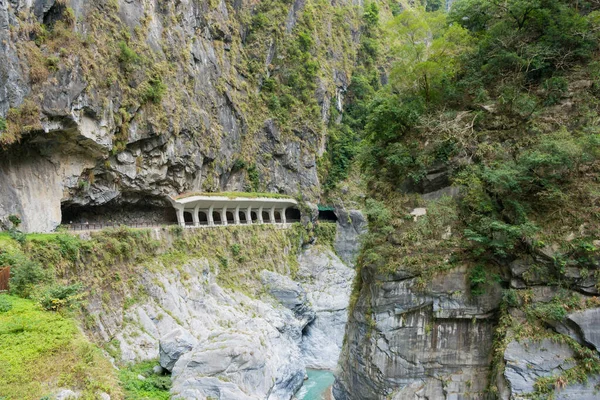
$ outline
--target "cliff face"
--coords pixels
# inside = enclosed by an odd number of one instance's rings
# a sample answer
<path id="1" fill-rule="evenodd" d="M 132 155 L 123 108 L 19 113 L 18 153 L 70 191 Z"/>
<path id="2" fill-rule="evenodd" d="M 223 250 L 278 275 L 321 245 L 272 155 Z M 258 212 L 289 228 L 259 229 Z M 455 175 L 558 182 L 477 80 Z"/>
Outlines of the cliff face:
<path id="1" fill-rule="evenodd" d="M 0 138 L 3 148 L 0 164 L 0 220 L 13 213 L 22 216 L 24 231 L 52 231 L 61 221 L 61 211 L 106 205 L 163 205 L 165 196 L 188 191 L 259 190 L 303 195 L 306 200 L 316 201 L 321 191 L 315 163 L 325 146 L 325 126 L 332 103 L 341 108 L 342 94 L 347 87 L 360 26 L 360 12 L 349 2 L 268 1 L 260 3 L 240 1 L 185 1 L 174 3 L 146 1 L 11 1 L 0 1 L 0 116 L 7 126 Z"/>
<path id="2" fill-rule="evenodd" d="M 499 158 L 485 166 L 487 174 L 501 163 L 528 159 L 530 153 L 541 159 L 574 150 L 569 160 L 589 151 L 595 153 L 572 170 L 560 165 L 533 169 L 539 174 L 565 172 L 553 189 L 560 191 L 569 202 L 547 201 L 542 194 L 523 194 L 518 184 L 494 198 L 502 204 L 509 204 L 517 195 L 530 213 L 526 225 L 534 228 L 513 231 L 513 242 L 509 243 L 511 232 L 495 230 L 503 224 L 483 221 L 480 230 L 491 235 L 490 246 L 500 246 L 500 251 L 482 247 L 483 235 L 477 236 L 467 223 L 475 212 L 466 206 L 482 181 L 453 179 L 462 185 L 447 186 L 448 178 L 464 159 L 454 158 L 425 172 L 418 189 L 408 185 L 368 207 L 369 230 L 357 263 L 357 275 L 334 393 L 337 400 L 372 399 L 525 399 L 529 398 L 590 399 L 597 397 L 596 387 L 600 368 L 600 354 L 597 340 L 600 255 L 597 190 L 597 144 L 575 145 L 581 131 L 592 129 L 586 113 L 597 115 L 598 102 L 591 82 L 583 72 L 577 71 L 568 80 L 563 96 L 550 107 L 543 107 L 513 134 L 520 136 L 523 130 L 529 134 L 526 140 L 536 141 L 533 134 L 540 134 L 543 145 L 554 140 L 549 148 L 522 143 L 512 149 L 514 156 L 504 156 L 502 151 L 495 152 Z M 501 113 L 492 102 L 474 131 L 488 140 L 510 133 L 512 116 Z M 415 130 L 427 140 L 434 140 L 438 132 L 419 125 Z M 456 125 L 472 117 L 465 111 L 453 117 Z M 524 182 L 531 182 L 524 169 L 513 173 Z M 507 169 L 493 176 L 503 182 Z M 510 221 L 509 212 L 503 210 L 503 221 Z M 493 193 L 495 181 L 485 189 Z M 475 200 L 485 204 L 482 195 Z M 505 141 L 498 148 L 510 147 Z"/>

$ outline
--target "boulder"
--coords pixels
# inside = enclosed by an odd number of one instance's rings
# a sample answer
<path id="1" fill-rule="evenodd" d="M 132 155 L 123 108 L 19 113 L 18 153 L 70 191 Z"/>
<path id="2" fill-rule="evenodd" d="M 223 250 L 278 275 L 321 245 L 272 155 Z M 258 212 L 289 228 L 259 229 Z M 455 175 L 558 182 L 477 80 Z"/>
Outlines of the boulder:
<path id="1" fill-rule="evenodd" d="M 302 328 L 315 319 L 315 313 L 308 304 L 306 291 L 297 283 L 288 277 L 270 271 L 264 270 L 261 273 L 261 279 L 267 291 L 285 307 L 291 310 L 294 314 L 301 322 Z"/>
<path id="2" fill-rule="evenodd" d="M 172 371 L 175 364 L 182 355 L 192 350 L 198 342 L 198 340 L 185 330 L 181 328 L 177 328 L 161 338 L 159 345 L 160 363 L 161 367 L 169 371 Z"/>

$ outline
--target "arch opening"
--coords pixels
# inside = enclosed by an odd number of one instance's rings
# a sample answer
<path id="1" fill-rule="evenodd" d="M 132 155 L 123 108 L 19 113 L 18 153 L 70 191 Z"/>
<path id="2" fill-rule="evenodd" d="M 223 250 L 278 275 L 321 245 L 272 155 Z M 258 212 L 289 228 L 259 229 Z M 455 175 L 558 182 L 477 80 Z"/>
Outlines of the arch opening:
<path id="1" fill-rule="evenodd" d="M 274 216 L 275 214 L 275 221 L 276 223 L 280 223 L 282 222 L 281 213 L 280 211 L 275 211 Z"/>
<path id="2" fill-rule="evenodd" d="M 248 223 L 246 216 L 246 212 L 244 211 L 240 211 L 239 213 L 240 223 Z"/>
<path id="3" fill-rule="evenodd" d="M 185 211 L 184 212 L 184 218 L 185 224 L 186 226 L 190 226 L 193 225 L 193 216 L 191 212 Z"/>
<path id="4" fill-rule="evenodd" d="M 262 214 L 262 218 L 265 223 L 269 222 L 269 223 L 273 221 L 270 221 L 270 217 L 269 212 L 265 211 L 263 211 Z"/>
<path id="5" fill-rule="evenodd" d="M 256 222 L 258 221 L 258 217 L 256 212 L 252 211 L 251 214 L 251 218 L 252 222 Z"/>
<path id="6" fill-rule="evenodd" d="M 216 211 L 213 211 L 213 221 L 215 225 L 221 225 L 222 223 L 221 217 L 221 213 Z"/>
<path id="7" fill-rule="evenodd" d="M 208 216 L 207 212 L 203 211 L 199 211 L 198 216 L 199 221 L 200 225 L 208 225 Z"/>
<path id="8" fill-rule="evenodd" d="M 286 219 L 288 223 L 293 222 L 299 222 L 301 218 L 301 214 L 299 210 L 293 207 L 291 208 L 286 209 L 285 213 Z"/>
<path id="9" fill-rule="evenodd" d="M 234 213 L 230 211 L 226 211 L 226 219 L 228 224 L 235 224 Z"/>

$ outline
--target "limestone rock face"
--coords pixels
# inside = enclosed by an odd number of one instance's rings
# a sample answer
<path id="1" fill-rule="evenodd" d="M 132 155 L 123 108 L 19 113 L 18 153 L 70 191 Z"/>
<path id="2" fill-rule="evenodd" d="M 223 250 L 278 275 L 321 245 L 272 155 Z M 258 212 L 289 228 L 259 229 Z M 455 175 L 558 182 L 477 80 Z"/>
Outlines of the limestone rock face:
<path id="1" fill-rule="evenodd" d="M 600 351 L 600 308 L 594 308 L 571 314 L 567 317 L 569 321 L 576 325 L 577 329 L 581 336 L 581 340 L 586 344 L 594 348 L 598 351 Z"/>
<path id="2" fill-rule="evenodd" d="M 338 218 L 337 225 L 337 231 L 334 246 L 336 252 L 345 264 L 349 266 L 354 267 L 356 259 L 360 250 L 360 238 L 367 230 L 367 221 L 363 214 L 358 210 L 347 210 L 341 207 L 336 207 L 335 212 Z"/>
<path id="3" fill-rule="evenodd" d="M 302 286 L 288 277 L 270 271 L 264 270 L 261 274 L 262 281 L 267 291 L 285 307 L 293 311 L 295 315 L 301 322 L 303 328 L 315 319 L 315 313 L 308 303 L 306 292 Z"/>
<path id="4" fill-rule="evenodd" d="M 345 326 L 347 321 L 347 309 L 349 302 L 352 284 L 355 274 L 354 270 L 345 265 L 333 252 L 310 248 L 299 257 L 298 280 L 306 291 L 308 301 L 315 313 L 315 318 L 304 328 L 301 347 L 303 357 L 307 367 L 319 369 L 335 369 L 337 364 L 343 342 Z"/>
<path id="5" fill-rule="evenodd" d="M 417 279 L 402 274 L 386 279 L 370 275 L 371 271 L 366 268 L 362 269 L 363 286 L 357 304 L 350 314 L 345 343 L 334 389 L 335 399 L 384 399 L 390 397 L 396 399 L 448 398 L 463 399 L 466 392 L 478 399 L 486 388 L 490 362 L 494 328 L 493 312 L 500 302 L 500 286 L 491 288 L 488 296 L 474 299 L 469 295 L 465 267 L 458 267 L 450 271 L 435 277 L 424 289 L 419 287 Z"/>
<path id="6" fill-rule="evenodd" d="M 97 300 L 92 295 L 87 311 L 96 316 L 97 325 L 95 332 L 98 340 L 117 344 L 123 362 L 135 362 L 160 357 L 160 366 L 172 372 L 172 397 L 178 399 L 218 399 L 289 400 L 302 384 L 308 367 L 335 368 L 342 343 L 348 303 L 354 271 L 343 264 L 333 252 L 319 247 L 308 247 L 299 257 L 299 266 L 295 281 L 286 276 L 265 270 L 261 273 L 264 295 L 259 299 L 249 297 L 237 291 L 220 287 L 216 280 L 217 271 L 205 259 L 192 259 L 181 267 L 161 269 L 158 273 L 147 271 L 140 276 L 140 285 L 148 294 L 148 298 L 124 311 L 119 298 Z"/>
<path id="7" fill-rule="evenodd" d="M 512 399 L 523 399 L 523 396 L 534 391 L 534 385 L 537 378 L 560 374 L 564 370 L 574 367 L 576 365 L 570 360 L 573 356 L 573 351 L 565 344 L 555 343 L 548 339 L 537 342 L 528 340 L 521 343 L 513 341 L 508 345 L 505 351 L 504 356 L 506 363 L 504 375 L 510 388 Z"/>
<path id="8" fill-rule="evenodd" d="M 175 330 L 162 337 L 159 343 L 160 365 L 165 369 L 171 372 L 176 363 L 182 355 L 192 350 L 197 343 L 197 339 L 188 332 L 182 329 L 175 329 Z"/>
<path id="9" fill-rule="evenodd" d="M 348 49 L 330 49 L 314 93 L 318 112 L 282 132 L 278 122 L 264 113 L 254 101 L 260 90 L 255 79 L 249 79 L 247 63 L 266 66 L 278 63 L 282 56 L 276 42 L 265 43 L 263 53 L 248 61 L 243 59 L 250 29 L 248 25 L 258 3 L 246 0 L 232 1 L 187 0 L 166 4 L 137 0 L 99 1 L 0 1 L 0 117 L 28 131 L 19 141 L 0 153 L 0 224 L 12 214 L 21 216 L 23 231 L 50 231 L 57 227 L 65 210 L 77 210 L 106 205 L 118 208 L 124 205 L 147 206 L 166 206 L 165 197 L 189 191 L 243 191 L 260 182 L 260 190 L 294 195 L 301 193 L 306 200 L 317 203 L 321 191 L 315 162 L 323 152 L 326 141 L 323 121 L 327 121 L 332 97 L 343 93 L 349 84 Z M 49 27 L 57 21 L 70 23 L 63 33 L 73 46 L 72 54 L 64 51 L 64 43 L 36 45 L 36 34 L 28 29 L 42 23 Z M 103 36 L 107 31 L 124 32 L 131 49 L 152 62 L 151 66 L 129 65 L 119 57 L 121 38 L 116 35 Z M 285 29 L 290 36 L 305 5 L 303 0 L 287 4 Z M 144 94 L 157 76 L 162 77 L 165 93 L 161 100 L 148 100 Z M 351 46 L 358 46 L 358 22 L 351 21 L 345 41 Z M 21 110 L 25 105 L 28 111 L 26 123 L 9 121 L 9 110 Z M 331 35 L 332 24 L 323 24 L 318 35 Z M 53 66 L 34 65 L 33 60 L 48 60 Z M 335 2 L 332 7 L 347 7 L 352 1 Z"/>

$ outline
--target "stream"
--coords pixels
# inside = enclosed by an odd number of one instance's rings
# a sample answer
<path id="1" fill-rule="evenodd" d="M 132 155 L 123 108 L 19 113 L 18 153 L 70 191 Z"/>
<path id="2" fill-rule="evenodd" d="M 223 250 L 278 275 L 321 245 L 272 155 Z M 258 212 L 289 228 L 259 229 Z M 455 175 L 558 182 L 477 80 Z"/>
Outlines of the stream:
<path id="1" fill-rule="evenodd" d="M 331 397 L 325 397 L 329 393 L 329 389 L 333 384 L 335 379 L 332 371 L 326 370 L 319 370 L 307 369 L 308 378 L 300 389 L 296 394 L 296 398 L 299 400 L 327 400 Z"/>

